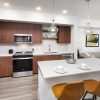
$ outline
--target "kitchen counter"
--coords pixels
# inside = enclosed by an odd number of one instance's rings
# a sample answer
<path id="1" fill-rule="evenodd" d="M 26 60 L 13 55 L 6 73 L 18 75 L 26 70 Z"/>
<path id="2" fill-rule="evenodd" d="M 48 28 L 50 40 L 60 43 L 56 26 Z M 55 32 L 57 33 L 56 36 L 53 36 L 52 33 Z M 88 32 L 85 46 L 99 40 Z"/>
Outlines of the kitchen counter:
<path id="1" fill-rule="evenodd" d="M 0 54 L 0 57 L 7 57 L 5 56 L 10 57 L 8 56 L 13 56 L 13 54 Z"/>
<path id="2" fill-rule="evenodd" d="M 62 51 L 56 52 L 58 51 L 54 52 L 56 51 L 52 52 L 49 52 L 51 53 L 45 52 L 35 52 L 34 51 L 33 56 L 38 55 L 54 55 L 65 54 L 72 53 L 70 52 Z"/>
<path id="3" fill-rule="evenodd" d="M 100 60 L 96 58 L 89 58 L 91 59 L 87 58 L 85 59 L 77 59 L 77 60 L 76 64 L 69 64 L 65 61 L 67 60 L 62 60 L 48 61 L 39 61 L 38 64 L 40 69 L 43 76 L 43 78 L 48 79 L 46 78 L 51 78 L 65 76 L 74 75 L 79 74 L 83 74 L 93 72 L 100 71 Z M 63 74 L 59 74 L 54 72 L 54 68 L 58 67 L 56 66 L 63 66 L 67 71 L 67 73 Z M 82 70 L 77 67 L 80 67 L 81 62 L 82 63 L 86 63 L 87 65 L 91 70 Z M 49 73 L 48 71 L 49 69 Z"/>
<path id="4" fill-rule="evenodd" d="M 38 88 L 39 96 L 40 100 L 57 100 L 54 95 L 52 91 L 52 86 L 58 84 L 62 83 L 73 82 L 82 80 L 91 79 L 95 79 L 100 80 L 100 59 L 94 58 L 88 58 L 84 59 L 78 59 L 76 64 L 69 64 L 65 61 L 67 60 L 63 60 L 47 61 L 39 61 L 38 63 L 39 67 L 38 72 Z M 58 66 L 63 66 L 67 71 L 67 73 L 61 74 L 54 72 L 54 68 Z M 87 68 L 88 67 L 92 70 L 84 70 L 77 68 L 83 63 L 87 64 Z M 86 97 L 90 97 L 93 95 L 89 95 Z M 100 100 L 100 98 L 97 98 L 97 100 Z"/>
<path id="5" fill-rule="evenodd" d="M 40 55 L 57 55 L 70 53 L 72 52 L 61 51 L 57 52 L 58 51 L 54 52 L 56 51 L 50 53 L 46 52 L 35 52 L 34 51 L 33 56 L 37 55 L 35 56 Z M 1 58 L 3 56 L 13 56 L 13 54 L 0 54 Z"/>

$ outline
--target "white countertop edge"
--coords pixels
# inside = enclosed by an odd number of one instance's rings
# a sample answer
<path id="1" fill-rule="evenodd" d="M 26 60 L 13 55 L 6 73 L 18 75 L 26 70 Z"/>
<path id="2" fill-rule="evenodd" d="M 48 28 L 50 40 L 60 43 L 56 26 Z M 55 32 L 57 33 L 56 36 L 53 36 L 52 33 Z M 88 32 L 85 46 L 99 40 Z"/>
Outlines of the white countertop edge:
<path id="1" fill-rule="evenodd" d="M 42 53 L 44 52 L 36 53 L 38 52 L 33 53 L 33 56 L 41 55 L 45 55 L 43 56 L 48 55 L 59 55 L 63 54 L 74 53 L 72 52 L 67 52 L 63 51 L 65 52 L 61 51 L 63 52 L 51 53 Z M 0 54 L 0 57 L 7 56 L 13 56 L 13 54 Z"/>
<path id="2" fill-rule="evenodd" d="M 12 56 L 14 55 L 12 54 L 4 54 L 0 55 L 0 57 Z"/>
<path id="3" fill-rule="evenodd" d="M 50 77 L 46 77 L 41 73 L 44 79 L 56 78 L 59 77 L 68 76 L 77 75 L 90 73 L 97 72 L 99 72 L 99 70 L 97 71 L 98 70 L 94 71 L 89 71 L 91 72 L 87 71 L 89 72 L 77 73 L 78 74 L 74 73 L 76 74 L 70 74 L 64 73 L 66 74 L 59 74 L 58 72 L 59 76 L 58 75 L 56 76 Z"/>
<path id="4" fill-rule="evenodd" d="M 64 54 L 73 53 L 75 52 L 59 52 L 55 53 L 33 53 L 33 56 L 38 55 L 55 55 Z"/>

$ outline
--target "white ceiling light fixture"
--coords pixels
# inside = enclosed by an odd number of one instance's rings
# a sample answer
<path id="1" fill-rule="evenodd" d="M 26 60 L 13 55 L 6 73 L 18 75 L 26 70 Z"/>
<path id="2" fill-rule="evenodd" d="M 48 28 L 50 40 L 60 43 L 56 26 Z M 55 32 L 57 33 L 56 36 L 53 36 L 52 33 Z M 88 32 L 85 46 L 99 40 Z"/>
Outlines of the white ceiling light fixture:
<path id="1" fill-rule="evenodd" d="M 4 6 L 9 7 L 10 5 L 10 4 L 6 2 L 5 4 L 4 2 Z"/>
<path id="2" fill-rule="evenodd" d="M 58 29 L 55 24 L 54 15 L 54 0 L 53 1 L 53 18 L 52 23 L 48 30 L 50 33 L 57 33 L 58 31 Z"/>
<path id="3" fill-rule="evenodd" d="M 86 0 L 88 3 L 88 21 L 86 25 L 85 34 L 88 35 L 92 35 L 93 33 L 93 31 L 90 24 L 90 20 L 89 13 L 90 13 L 89 10 L 90 9 L 89 6 L 89 1 L 91 0 Z"/>
<path id="4" fill-rule="evenodd" d="M 38 6 L 37 8 L 36 6 L 36 10 L 40 11 L 41 9 L 42 8 Z"/>
<path id="5" fill-rule="evenodd" d="M 67 13 L 67 10 L 63 10 L 62 13 L 65 14 Z"/>

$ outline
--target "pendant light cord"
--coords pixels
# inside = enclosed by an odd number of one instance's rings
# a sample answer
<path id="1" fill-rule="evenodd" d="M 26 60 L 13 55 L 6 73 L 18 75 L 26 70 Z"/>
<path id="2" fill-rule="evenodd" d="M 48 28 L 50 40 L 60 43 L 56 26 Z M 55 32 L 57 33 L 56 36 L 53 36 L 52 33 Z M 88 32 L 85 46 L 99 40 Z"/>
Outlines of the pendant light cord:
<path id="1" fill-rule="evenodd" d="M 54 21 L 54 0 L 53 1 L 53 23 Z"/>
<path id="2" fill-rule="evenodd" d="M 89 1 L 91 0 L 86 0 L 88 3 L 88 14 L 87 18 L 88 16 L 88 21 L 86 27 L 86 34 L 87 36 L 93 34 L 93 30 L 91 29 L 90 22 L 90 15 L 89 17 L 90 13 L 90 8 Z"/>
<path id="3" fill-rule="evenodd" d="M 88 23 L 90 23 L 90 19 L 89 14 L 90 16 L 90 12 L 89 1 L 91 0 L 87 0 L 88 2 Z"/>
<path id="4" fill-rule="evenodd" d="M 57 33 L 58 31 L 58 29 L 55 25 L 55 23 L 54 20 L 55 22 L 54 17 L 54 0 L 52 0 L 53 6 L 52 4 L 53 8 L 53 18 L 50 28 L 47 30 L 51 33 Z"/>

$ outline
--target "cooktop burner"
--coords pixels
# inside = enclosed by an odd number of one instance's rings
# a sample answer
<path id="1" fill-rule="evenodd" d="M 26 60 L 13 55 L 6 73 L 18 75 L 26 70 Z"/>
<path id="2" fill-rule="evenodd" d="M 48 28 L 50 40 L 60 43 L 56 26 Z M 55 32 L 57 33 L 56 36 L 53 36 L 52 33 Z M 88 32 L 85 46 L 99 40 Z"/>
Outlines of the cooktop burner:
<path id="1" fill-rule="evenodd" d="M 33 53 L 30 51 L 24 51 L 22 52 L 16 52 L 15 55 L 29 55 Z"/>
<path id="2" fill-rule="evenodd" d="M 16 52 L 13 56 L 13 58 L 17 58 L 24 57 L 32 57 L 33 56 L 32 51 L 23 51 L 21 52 Z"/>

